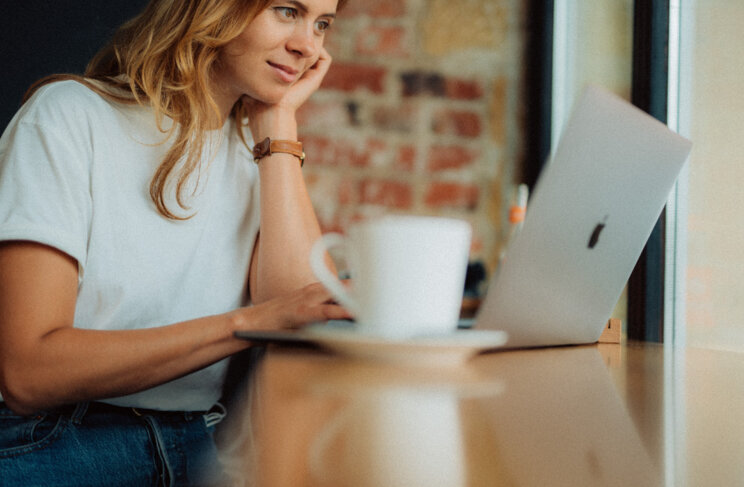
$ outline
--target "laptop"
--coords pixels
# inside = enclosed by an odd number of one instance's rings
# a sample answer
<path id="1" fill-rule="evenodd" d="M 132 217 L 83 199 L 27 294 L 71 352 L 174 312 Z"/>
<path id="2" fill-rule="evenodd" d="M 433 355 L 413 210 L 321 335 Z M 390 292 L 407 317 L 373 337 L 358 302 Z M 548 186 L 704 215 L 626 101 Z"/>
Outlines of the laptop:
<path id="1" fill-rule="evenodd" d="M 576 103 L 555 152 L 541 174 L 528 206 L 521 230 L 510 243 L 502 263 L 494 276 L 473 324 L 474 329 L 505 330 L 509 336 L 506 348 L 592 343 L 598 340 L 621 294 L 691 150 L 691 142 L 668 129 L 665 125 L 620 98 L 597 87 L 588 86 Z"/>
<path id="2" fill-rule="evenodd" d="M 459 324 L 460 328 L 505 331 L 509 336 L 504 348 L 516 348 L 595 343 L 602 333 L 691 150 L 691 142 L 671 131 L 666 126 L 622 99 L 597 87 L 588 86 L 577 102 L 552 158 L 543 170 L 529 203 L 521 230 L 510 243 L 502 263 L 491 281 L 485 298 L 474 320 Z M 246 331 L 235 333 L 239 337 L 256 342 L 304 343 L 308 337 L 303 334 L 277 331 Z M 333 320 L 324 326 L 341 330 L 352 328 L 354 323 Z"/>

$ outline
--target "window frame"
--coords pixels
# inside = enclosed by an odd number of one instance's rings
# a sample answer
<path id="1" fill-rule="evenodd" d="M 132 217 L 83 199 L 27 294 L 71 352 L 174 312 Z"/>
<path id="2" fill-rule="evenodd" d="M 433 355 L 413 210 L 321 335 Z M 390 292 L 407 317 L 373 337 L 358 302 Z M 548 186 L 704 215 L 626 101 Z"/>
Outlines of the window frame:
<path id="1" fill-rule="evenodd" d="M 561 90 L 571 73 L 562 72 L 571 54 L 571 46 L 565 43 L 559 23 L 567 21 L 572 4 L 571 0 L 531 0 L 528 4 L 527 84 L 527 94 L 530 100 L 540 100 L 529 106 L 526 116 L 527 144 L 524 161 L 523 180 L 533 186 L 551 151 L 551 145 L 556 141 L 554 120 L 561 119 L 569 101 Z M 631 340 L 664 342 L 665 338 L 673 339 L 684 313 L 678 304 L 680 292 L 684 292 L 679 283 L 680 259 L 684 259 L 682 226 L 676 217 L 679 208 L 684 202 L 684 195 L 676 187 L 669 204 L 663 211 L 649 238 L 628 282 L 627 338 Z M 631 102 L 663 123 L 668 124 L 670 101 L 676 101 L 676 92 L 670 91 L 670 67 L 674 68 L 675 57 L 670 58 L 670 21 L 677 17 L 672 17 L 670 0 L 652 1 L 634 0 Z M 671 0 L 677 6 L 680 0 Z"/>

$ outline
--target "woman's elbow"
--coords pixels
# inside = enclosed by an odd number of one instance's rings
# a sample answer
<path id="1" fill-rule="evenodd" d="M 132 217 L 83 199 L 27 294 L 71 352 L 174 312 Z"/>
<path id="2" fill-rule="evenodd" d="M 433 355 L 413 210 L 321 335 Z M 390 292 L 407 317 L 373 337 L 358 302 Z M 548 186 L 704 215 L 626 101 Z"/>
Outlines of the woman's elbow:
<path id="1" fill-rule="evenodd" d="M 3 360 L 0 366 L 0 391 L 3 401 L 9 409 L 20 415 L 29 415 L 43 409 L 43 402 L 39 396 L 35 391 L 33 381 L 24 376 L 23 368 Z"/>

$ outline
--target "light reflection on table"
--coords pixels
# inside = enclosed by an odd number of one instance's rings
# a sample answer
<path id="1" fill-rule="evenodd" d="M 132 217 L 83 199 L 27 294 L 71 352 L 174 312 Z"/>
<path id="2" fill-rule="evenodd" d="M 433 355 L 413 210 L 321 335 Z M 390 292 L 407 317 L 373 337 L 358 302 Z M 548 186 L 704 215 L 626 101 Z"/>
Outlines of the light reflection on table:
<path id="1" fill-rule="evenodd" d="M 457 368 L 405 368 L 353 360 L 308 350 L 270 349 L 252 387 L 252 407 L 246 407 L 230 465 L 240 477 L 238 484 L 268 486 L 372 486 L 623 485 L 744 485 L 744 354 L 697 350 L 674 350 L 651 344 L 599 345 L 485 353 Z"/>

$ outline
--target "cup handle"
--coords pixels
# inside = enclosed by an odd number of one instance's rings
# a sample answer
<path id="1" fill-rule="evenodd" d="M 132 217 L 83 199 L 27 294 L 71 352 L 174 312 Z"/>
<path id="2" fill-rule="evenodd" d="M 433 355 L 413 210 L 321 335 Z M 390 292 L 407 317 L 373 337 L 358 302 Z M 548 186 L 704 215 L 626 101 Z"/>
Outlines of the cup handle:
<path id="1" fill-rule="evenodd" d="M 330 248 L 338 246 L 341 247 L 345 245 L 345 237 L 337 233 L 328 233 L 321 236 L 313 245 L 310 255 L 310 265 L 316 277 L 338 302 L 343 306 L 354 316 L 358 316 L 358 305 L 336 275 L 329 270 L 326 264 L 325 257 L 326 253 Z"/>

